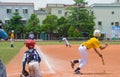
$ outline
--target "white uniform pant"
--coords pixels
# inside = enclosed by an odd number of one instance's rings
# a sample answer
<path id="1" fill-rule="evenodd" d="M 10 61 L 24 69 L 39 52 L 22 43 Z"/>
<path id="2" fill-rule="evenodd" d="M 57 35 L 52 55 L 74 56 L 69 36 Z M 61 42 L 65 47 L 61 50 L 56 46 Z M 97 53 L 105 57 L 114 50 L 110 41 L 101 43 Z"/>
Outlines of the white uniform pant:
<path id="1" fill-rule="evenodd" d="M 28 64 L 28 68 L 29 70 L 30 76 L 35 77 L 42 77 L 40 70 L 40 67 L 38 62 L 33 62 L 35 61 L 31 62 Z"/>
<path id="2" fill-rule="evenodd" d="M 79 60 L 80 65 L 78 66 L 81 68 L 85 66 L 88 62 L 88 52 L 86 46 L 82 45 L 80 45 L 78 49 L 79 53 L 80 51 L 80 56 L 81 58 Z"/>

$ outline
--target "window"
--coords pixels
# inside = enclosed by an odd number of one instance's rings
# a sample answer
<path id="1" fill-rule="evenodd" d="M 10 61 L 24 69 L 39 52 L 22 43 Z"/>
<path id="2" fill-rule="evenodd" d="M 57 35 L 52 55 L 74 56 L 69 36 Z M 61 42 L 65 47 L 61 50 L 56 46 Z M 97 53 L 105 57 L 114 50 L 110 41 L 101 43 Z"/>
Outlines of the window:
<path id="1" fill-rule="evenodd" d="M 12 13 L 12 10 L 10 9 L 5 10 L 8 12 L 6 13 Z"/>
<path id="2" fill-rule="evenodd" d="M 91 15 L 94 15 L 94 13 L 95 12 L 91 11 Z"/>
<path id="3" fill-rule="evenodd" d="M 67 12 L 65 12 L 65 18 L 67 16 Z"/>
<path id="4" fill-rule="evenodd" d="M 111 25 L 114 25 L 114 22 L 111 22 Z"/>
<path id="5" fill-rule="evenodd" d="M 22 22 L 25 26 L 27 22 L 26 20 L 22 20 Z"/>
<path id="6" fill-rule="evenodd" d="M 115 26 L 119 26 L 119 22 L 115 22 Z"/>
<path id="7" fill-rule="evenodd" d="M 48 12 L 48 14 L 51 14 L 51 12 Z"/>
<path id="8" fill-rule="evenodd" d="M 58 14 L 62 14 L 62 10 L 58 10 Z"/>
<path id="9" fill-rule="evenodd" d="M 41 24 L 44 24 L 44 21 L 42 21 Z"/>
<path id="10" fill-rule="evenodd" d="M 9 20 L 5 20 L 5 24 L 9 25 L 8 24 Z"/>
<path id="11" fill-rule="evenodd" d="M 102 22 L 100 21 L 98 21 L 98 25 L 102 25 Z"/>
<path id="12" fill-rule="evenodd" d="M 23 9 L 23 13 L 26 14 L 28 13 L 28 9 Z"/>
<path id="13" fill-rule="evenodd" d="M 112 11 L 112 14 L 114 14 L 114 11 Z"/>
<path id="14" fill-rule="evenodd" d="M 19 10 L 17 9 L 15 9 L 15 12 L 19 12 Z"/>

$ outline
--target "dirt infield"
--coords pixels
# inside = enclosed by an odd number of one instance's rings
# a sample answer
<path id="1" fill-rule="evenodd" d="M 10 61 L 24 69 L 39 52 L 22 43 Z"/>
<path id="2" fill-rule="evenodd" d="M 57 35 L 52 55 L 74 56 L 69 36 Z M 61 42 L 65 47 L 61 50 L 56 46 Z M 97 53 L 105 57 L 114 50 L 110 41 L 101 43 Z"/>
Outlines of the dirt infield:
<path id="1" fill-rule="evenodd" d="M 88 51 L 89 55 L 89 57 L 88 64 L 80 71 L 84 74 L 82 75 L 77 75 L 73 73 L 74 69 L 72 69 L 70 65 L 70 61 L 74 59 L 79 59 L 79 55 L 78 50 L 79 45 L 72 45 L 72 47 L 70 48 L 65 47 L 65 45 L 43 45 L 39 46 L 36 46 L 37 49 L 39 49 L 42 57 L 42 60 L 40 66 L 42 73 L 43 77 L 120 77 L 120 53 L 119 49 L 120 45 L 110 45 L 104 50 L 100 52 L 104 55 L 103 56 L 105 61 L 105 65 L 102 65 L 102 61 L 101 60 L 98 56 L 92 49 Z M 21 71 L 21 67 L 22 63 L 21 63 L 24 51 L 26 50 L 26 47 L 22 47 L 20 51 L 8 65 L 6 65 L 7 73 L 7 77 L 19 77 L 19 75 Z M 75 69 L 77 66 L 79 65 L 75 65 Z"/>

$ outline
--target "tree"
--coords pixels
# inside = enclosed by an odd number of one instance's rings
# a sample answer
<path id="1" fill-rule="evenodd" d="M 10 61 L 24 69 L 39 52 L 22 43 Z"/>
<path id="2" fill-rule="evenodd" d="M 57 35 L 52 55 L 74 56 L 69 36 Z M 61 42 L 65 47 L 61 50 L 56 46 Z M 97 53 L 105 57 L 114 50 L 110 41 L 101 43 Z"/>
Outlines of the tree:
<path id="1" fill-rule="evenodd" d="M 68 30 L 68 36 L 71 37 L 80 37 L 81 36 L 78 30 L 73 27 L 75 26 L 70 26 Z"/>
<path id="2" fill-rule="evenodd" d="M 86 4 L 88 3 L 83 0 L 74 0 L 75 2 L 74 7 L 70 7 L 67 9 L 71 10 L 70 15 L 71 16 L 68 16 L 67 20 L 68 18 L 68 23 L 69 25 L 73 25 L 75 28 L 76 29 L 81 33 L 86 32 L 91 33 L 89 32 L 93 31 L 95 25 L 94 20 L 94 16 L 91 14 L 89 12 L 86 8 L 85 5 L 88 5 Z"/>
<path id="3" fill-rule="evenodd" d="M 73 33 L 73 37 L 81 37 L 81 34 L 76 28 Z"/>
<path id="4" fill-rule="evenodd" d="M 74 35 L 75 28 L 72 26 L 70 26 L 68 30 L 68 35 L 69 37 L 73 37 Z"/>
<path id="5" fill-rule="evenodd" d="M 13 14 L 13 15 L 10 19 L 8 24 L 10 25 L 8 27 L 11 33 L 12 30 L 14 30 L 15 33 L 23 33 L 23 30 L 24 26 L 21 20 L 23 18 L 18 14 L 20 13 L 16 12 L 14 13 Z"/>
<path id="6" fill-rule="evenodd" d="M 42 27 L 41 25 L 42 29 L 43 32 L 52 33 L 56 33 L 57 31 L 56 32 L 57 24 L 57 16 L 53 15 L 48 15 L 44 21 L 43 19 L 43 24 Z"/>
<path id="7" fill-rule="evenodd" d="M 26 26 L 24 30 L 27 32 L 31 32 L 32 30 L 33 33 L 37 33 L 41 31 L 39 22 L 40 22 L 36 15 L 35 14 L 31 14 L 30 19 L 29 18 Z"/>
<path id="8" fill-rule="evenodd" d="M 67 34 L 69 26 L 67 24 L 67 20 L 63 17 L 62 17 L 58 19 L 57 22 L 57 30 L 60 37 L 64 35 L 65 36 L 67 36 Z"/>

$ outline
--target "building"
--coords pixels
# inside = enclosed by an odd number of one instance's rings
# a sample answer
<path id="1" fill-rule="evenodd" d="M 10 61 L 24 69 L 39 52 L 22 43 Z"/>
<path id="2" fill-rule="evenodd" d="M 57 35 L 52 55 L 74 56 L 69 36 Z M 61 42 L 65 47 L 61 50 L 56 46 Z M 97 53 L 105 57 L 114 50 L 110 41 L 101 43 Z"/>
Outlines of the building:
<path id="1" fill-rule="evenodd" d="M 40 24 L 43 24 L 43 20 L 45 19 L 47 15 L 55 15 L 59 18 L 62 17 L 66 17 L 68 15 L 68 11 L 70 10 L 65 9 L 69 6 L 73 6 L 72 5 L 58 4 L 47 4 L 46 8 L 39 8 L 39 10 L 35 10 L 35 14 L 36 14 L 40 21 Z"/>
<path id="2" fill-rule="evenodd" d="M 2 20 L 2 22 L 7 24 L 8 21 L 12 16 L 14 12 L 18 12 L 20 15 L 21 16 L 22 16 L 23 23 L 26 24 L 26 22 L 30 17 L 30 15 L 34 13 L 34 3 L 23 3 L 9 2 L 0 2 L 0 20 Z"/>
<path id="3" fill-rule="evenodd" d="M 34 12 L 37 16 L 38 19 L 39 17 L 40 24 L 43 24 L 43 20 L 45 19 L 48 14 L 46 10 L 44 9 L 46 8 L 40 8 L 39 10 L 35 10 Z"/>
<path id="4" fill-rule="evenodd" d="M 43 20 L 45 19 L 47 15 L 55 15 L 59 18 L 63 16 L 63 17 L 67 17 L 69 15 L 69 11 L 71 11 L 67 9 L 69 6 L 76 7 L 75 5 L 71 5 L 59 4 L 47 4 L 46 8 L 40 8 L 39 10 L 35 10 L 34 12 L 34 3 L 7 3 L 1 2 L 0 5 L 0 19 L 1 19 L 3 23 L 7 23 L 7 22 L 12 16 L 14 11 L 15 12 L 19 12 L 20 16 L 22 16 L 22 20 L 23 20 L 25 24 L 26 22 L 30 17 L 31 14 L 34 13 L 36 14 L 40 21 L 40 24 L 43 24 Z M 89 11 L 93 13 L 95 17 L 95 29 L 97 29 L 101 30 L 102 34 L 106 37 L 105 38 L 113 39 L 114 38 L 120 38 L 120 0 L 116 0 L 116 2 L 114 3 L 103 3 L 105 4 L 101 3 L 99 5 L 99 3 L 91 5 L 86 7 Z"/>
<path id="5" fill-rule="evenodd" d="M 119 4 L 120 0 L 116 0 L 117 4 L 118 2 Z"/>
<path id="6" fill-rule="evenodd" d="M 46 10 L 48 13 L 49 14 L 55 15 L 59 18 L 63 16 L 64 17 L 66 17 L 68 12 L 67 7 L 72 5 L 59 4 L 47 4 L 46 9 Z"/>
<path id="7" fill-rule="evenodd" d="M 106 3 L 94 4 L 90 6 L 86 6 L 86 8 L 94 14 L 95 18 L 94 23 L 95 21 L 95 29 L 97 29 L 101 30 L 102 35 L 106 38 L 108 39 L 119 38 L 120 38 L 120 10 L 119 12 L 120 8 L 120 0 L 118 0 L 114 3 Z M 75 7 L 74 5 L 70 5 L 58 4 L 47 4 L 46 10 L 48 14 L 46 15 L 51 14 L 58 16 L 58 18 L 63 17 L 61 16 L 66 17 L 68 15 L 68 11 L 70 10 L 65 9 L 70 6 Z"/>
<path id="8" fill-rule="evenodd" d="M 95 17 L 95 25 L 96 23 L 95 28 L 101 30 L 102 32 L 105 36 L 105 38 L 110 38 L 111 39 L 116 38 L 120 38 L 120 3 L 110 3 L 108 4 L 95 4 L 91 5 L 91 10 L 92 10 Z"/>

